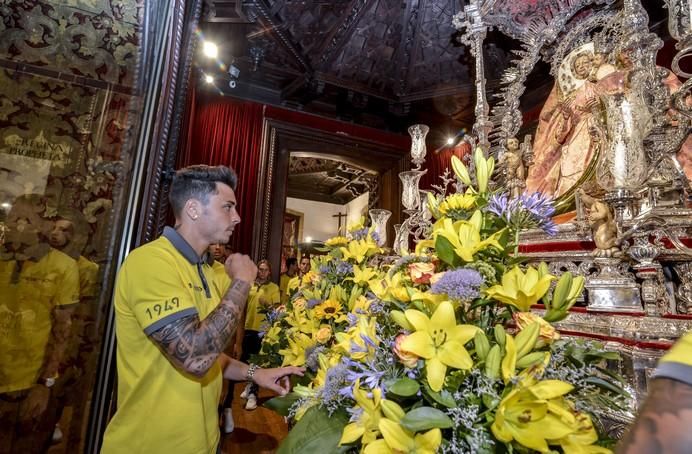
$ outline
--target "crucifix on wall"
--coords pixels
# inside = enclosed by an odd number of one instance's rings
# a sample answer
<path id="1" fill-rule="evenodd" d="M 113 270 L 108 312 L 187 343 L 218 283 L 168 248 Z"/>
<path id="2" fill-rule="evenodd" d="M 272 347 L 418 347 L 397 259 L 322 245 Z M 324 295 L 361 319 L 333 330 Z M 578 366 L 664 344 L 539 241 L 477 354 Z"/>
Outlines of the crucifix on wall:
<path id="1" fill-rule="evenodd" d="M 338 218 L 338 224 L 337 235 L 339 235 L 343 234 L 342 228 L 343 230 L 342 222 L 342 218 L 345 218 L 347 214 L 343 213 L 339 212 L 339 213 L 331 216 L 337 218 Z"/>

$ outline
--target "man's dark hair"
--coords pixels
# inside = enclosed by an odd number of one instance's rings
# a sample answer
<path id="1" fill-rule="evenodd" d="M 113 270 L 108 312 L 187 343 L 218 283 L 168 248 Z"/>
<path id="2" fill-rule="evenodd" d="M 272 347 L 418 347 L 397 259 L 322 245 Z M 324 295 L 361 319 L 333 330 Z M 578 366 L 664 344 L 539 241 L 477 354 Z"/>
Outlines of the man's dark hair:
<path id="1" fill-rule="evenodd" d="M 294 257 L 289 257 L 288 259 L 287 257 L 285 264 L 287 269 L 288 269 L 293 265 L 297 266 L 297 259 Z"/>
<path id="2" fill-rule="evenodd" d="M 237 175 L 231 167 L 223 166 L 192 165 L 178 170 L 173 177 L 169 194 L 169 202 L 176 217 L 181 214 L 185 204 L 190 198 L 196 198 L 206 205 L 209 199 L 209 195 L 217 193 L 216 184 L 217 182 L 225 184 L 235 190 L 237 185 Z"/>

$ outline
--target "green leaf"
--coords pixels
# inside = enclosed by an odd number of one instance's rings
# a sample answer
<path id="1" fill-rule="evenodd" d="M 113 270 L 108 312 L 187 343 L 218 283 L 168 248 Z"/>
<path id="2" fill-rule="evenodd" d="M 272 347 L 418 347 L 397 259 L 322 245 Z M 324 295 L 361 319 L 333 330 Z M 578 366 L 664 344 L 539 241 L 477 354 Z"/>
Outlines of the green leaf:
<path id="1" fill-rule="evenodd" d="M 439 404 L 449 408 L 453 408 L 456 407 L 456 403 L 451 395 L 448 391 L 444 390 L 440 392 L 436 392 L 431 389 L 427 383 L 422 384 L 426 393 L 430 398 Z"/>
<path id="2" fill-rule="evenodd" d="M 263 406 L 272 410 L 282 416 L 288 416 L 290 407 L 301 398 L 296 393 L 292 392 L 284 396 L 278 396 L 270 399 L 265 402 Z"/>
<path id="3" fill-rule="evenodd" d="M 599 387 L 603 389 L 607 390 L 616 394 L 623 394 L 624 390 L 621 388 L 609 382 L 598 377 L 592 377 L 585 378 L 585 382 Z"/>
<path id="4" fill-rule="evenodd" d="M 436 428 L 449 428 L 453 427 L 453 421 L 442 411 L 432 407 L 421 407 L 411 411 L 404 416 L 400 422 L 403 427 L 413 432 L 418 432 Z"/>
<path id="5" fill-rule="evenodd" d="M 406 377 L 403 377 L 395 382 L 386 389 L 390 392 L 396 395 L 404 397 L 409 397 L 415 395 L 419 389 L 419 385 L 416 381 Z"/>
<path id="6" fill-rule="evenodd" d="M 450 241 L 446 238 L 440 235 L 436 238 L 435 248 L 437 255 L 441 260 L 450 265 L 454 265 L 456 255 L 454 252 L 454 248 Z"/>
<path id="7" fill-rule="evenodd" d="M 318 453 L 331 453 L 343 451 L 338 445 L 344 428 L 348 422 L 348 416 L 343 412 L 335 412 L 330 416 L 324 408 L 316 406 L 309 409 L 293 428 L 289 431 L 288 435 L 281 444 L 277 452 L 279 454 L 298 454 L 315 452 Z"/>

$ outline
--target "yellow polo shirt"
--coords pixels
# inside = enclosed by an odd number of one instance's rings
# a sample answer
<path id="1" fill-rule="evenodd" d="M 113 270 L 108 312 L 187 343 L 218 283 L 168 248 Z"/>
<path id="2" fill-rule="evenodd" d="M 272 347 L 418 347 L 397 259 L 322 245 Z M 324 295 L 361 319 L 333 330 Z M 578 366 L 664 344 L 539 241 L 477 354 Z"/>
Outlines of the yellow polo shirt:
<path id="1" fill-rule="evenodd" d="M 280 303 L 280 295 L 279 288 L 274 282 L 268 282 L 261 285 L 253 284 L 249 293 L 246 312 L 245 327 L 246 330 L 260 331 L 262 323 L 265 321 L 265 316 L 258 310 L 262 307 L 261 300 L 272 305 L 276 305 Z"/>
<path id="2" fill-rule="evenodd" d="M 654 377 L 668 378 L 683 382 L 692 385 L 692 332 L 688 332 L 678 340 L 672 348 L 662 357 L 656 370 L 654 373 Z"/>
<path id="3" fill-rule="evenodd" d="M 29 260 L 18 262 L 14 260 L 0 261 L 0 393 L 27 389 L 35 385 L 40 375 L 52 329 L 53 309 L 58 306 L 66 306 L 79 302 L 79 276 L 76 262 L 69 256 L 52 248 L 37 261 Z"/>
<path id="4" fill-rule="evenodd" d="M 280 299 L 282 304 L 286 304 L 288 301 L 288 283 L 292 278 L 285 273 L 280 275 L 279 292 L 280 290 Z"/>
<path id="5" fill-rule="evenodd" d="M 227 283 L 221 283 L 212 266 L 198 257 L 190 245 L 174 230 L 167 227 L 162 237 L 131 252 L 118 273 L 114 298 L 116 322 L 118 385 L 117 410 L 105 433 L 102 454 L 215 454 L 220 437 L 217 411 L 222 385 L 222 371 L 218 361 L 203 378 L 199 379 L 182 372 L 172 365 L 148 335 L 177 319 L 197 313 L 202 320 L 217 306 L 228 287 Z"/>

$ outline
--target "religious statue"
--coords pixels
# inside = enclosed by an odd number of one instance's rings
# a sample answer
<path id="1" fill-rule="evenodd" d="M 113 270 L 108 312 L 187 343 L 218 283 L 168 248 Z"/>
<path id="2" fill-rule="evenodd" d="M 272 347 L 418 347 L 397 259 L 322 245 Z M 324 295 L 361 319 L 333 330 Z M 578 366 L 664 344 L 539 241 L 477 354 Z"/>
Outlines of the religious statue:
<path id="1" fill-rule="evenodd" d="M 592 231 L 592 235 L 596 248 L 593 252 L 594 257 L 618 257 L 623 255 L 618 246 L 618 240 L 617 227 L 615 223 L 611 209 L 605 202 L 587 195 L 582 189 L 578 189 L 578 194 L 584 207 L 589 210 L 588 221 Z"/>
<path id="2" fill-rule="evenodd" d="M 515 198 L 520 196 L 526 186 L 525 179 L 525 168 L 523 152 L 523 146 L 520 150 L 519 142 L 517 138 L 512 137 L 507 140 L 507 146 L 505 151 L 500 158 L 499 165 L 505 169 L 506 181 L 506 185 L 511 197 Z"/>

